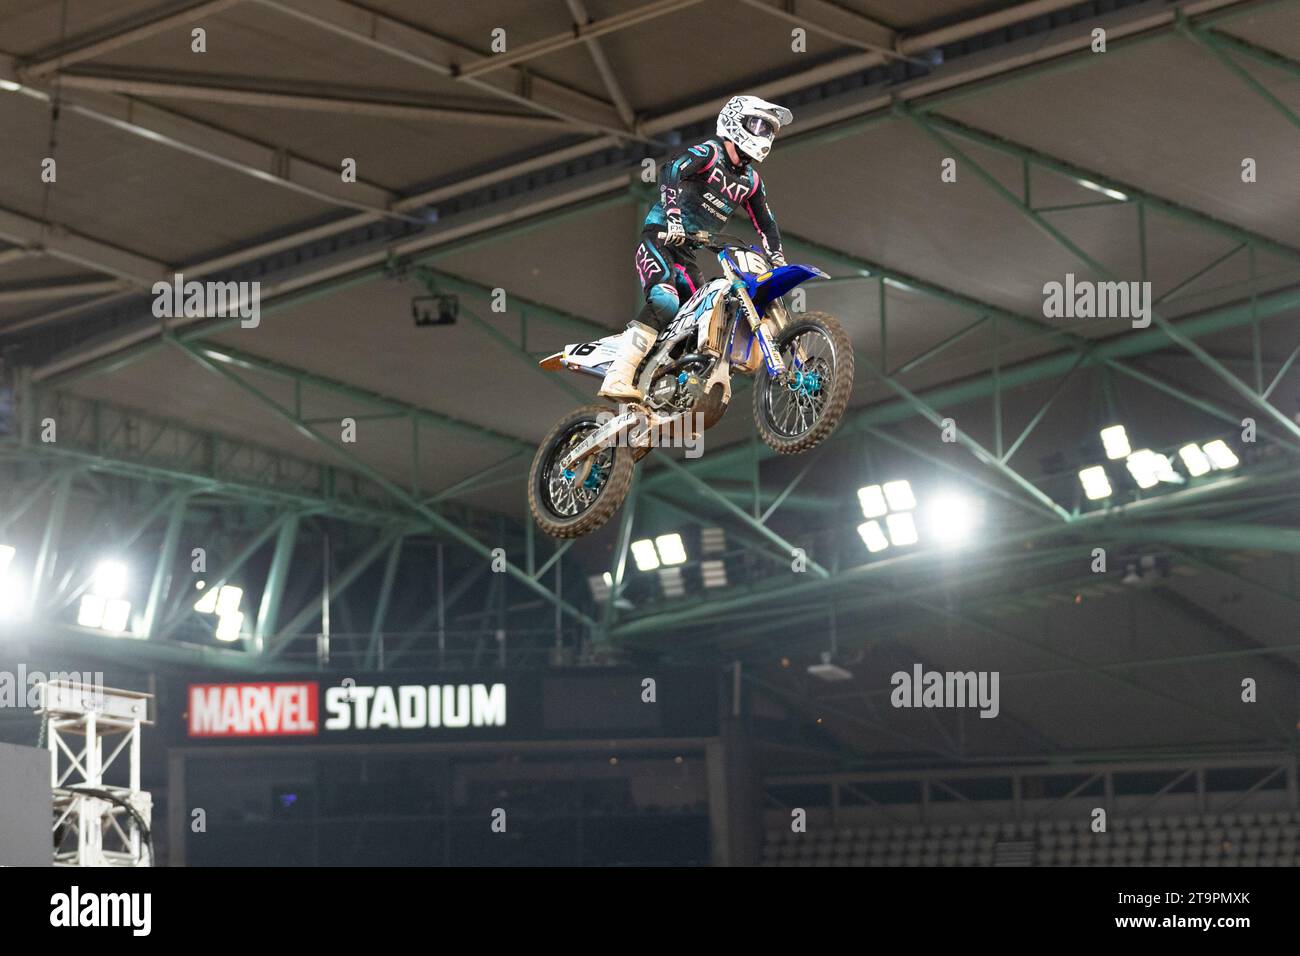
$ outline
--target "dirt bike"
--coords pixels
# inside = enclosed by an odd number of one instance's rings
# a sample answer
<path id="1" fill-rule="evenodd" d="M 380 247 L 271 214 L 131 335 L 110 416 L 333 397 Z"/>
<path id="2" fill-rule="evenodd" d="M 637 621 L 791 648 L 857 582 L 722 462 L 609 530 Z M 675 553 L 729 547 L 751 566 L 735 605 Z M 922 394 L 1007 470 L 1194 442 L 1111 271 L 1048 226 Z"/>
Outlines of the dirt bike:
<path id="1" fill-rule="evenodd" d="M 661 332 L 637 370 L 635 380 L 645 398 L 639 403 L 620 405 L 616 414 L 600 403 L 577 408 L 561 419 L 541 442 L 530 469 L 528 495 L 530 510 L 539 527 L 554 538 L 578 538 L 604 525 L 621 506 L 631 486 L 635 464 L 654 447 L 694 438 L 721 418 L 731 399 L 731 374 L 756 375 L 752 408 L 762 441 L 779 454 L 796 454 L 813 448 L 833 433 L 846 409 L 853 386 L 854 354 L 849 338 L 834 316 L 818 312 L 789 314 L 780 298 L 809 278 L 830 276 L 811 265 L 785 265 L 773 268 L 763 251 L 728 236 L 694 233 L 687 241 L 716 253 L 724 275 L 702 284 Z M 539 362 L 546 370 L 569 370 L 603 377 L 619 348 L 622 331 L 596 341 L 571 344 Z"/>

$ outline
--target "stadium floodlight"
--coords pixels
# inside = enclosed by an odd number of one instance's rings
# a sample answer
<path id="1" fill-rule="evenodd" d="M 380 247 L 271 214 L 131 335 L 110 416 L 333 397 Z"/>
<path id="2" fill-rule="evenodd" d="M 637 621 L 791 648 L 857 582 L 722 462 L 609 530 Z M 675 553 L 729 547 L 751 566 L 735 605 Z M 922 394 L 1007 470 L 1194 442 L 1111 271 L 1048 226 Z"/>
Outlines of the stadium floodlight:
<path id="1" fill-rule="evenodd" d="M 688 559 L 681 536 L 678 532 L 657 536 L 655 542 L 661 563 L 668 566 L 682 564 Z"/>
<path id="2" fill-rule="evenodd" d="M 857 530 L 869 552 L 874 553 L 881 551 L 890 546 L 878 520 L 870 520 L 859 525 Z"/>
<path id="3" fill-rule="evenodd" d="M 1213 469 L 1209 458 L 1201 448 L 1194 443 L 1190 443 L 1179 448 L 1179 455 L 1189 474 L 1193 477 L 1198 477 L 1207 473 Z"/>
<path id="4" fill-rule="evenodd" d="M 1163 481 L 1176 483 L 1183 479 L 1174 471 L 1167 457 L 1149 449 L 1141 449 L 1128 456 L 1126 466 L 1141 489 L 1148 489 Z"/>
<path id="5" fill-rule="evenodd" d="M 681 569 L 677 567 L 660 568 L 659 573 L 660 582 L 665 596 L 670 597 L 680 597 L 685 595 L 685 589 Z"/>
<path id="6" fill-rule="evenodd" d="M 242 613 L 237 612 L 229 614 L 223 614 L 219 618 L 215 633 L 216 640 L 225 642 L 232 642 L 239 639 L 242 631 L 242 627 L 245 615 Z"/>
<path id="7" fill-rule="evenodd" d="M 1090 500 L 1097 500 L 1110 497 L 1112 493 L 1112 488 L 1105 467 L 1098 465 L 1082 469 L 1078 474 L 1086 497 Z"/>
<path id="8" fill-rule="evenodd" d="M 106 600 L 101 628 L 107 631 L 124 632 L 128 629 L 131 607 L 130 603 L 126 600 L 110 598 Z"/>
<path id="9" fill-rule="evenodd" d="M 5 545 L 0 545 L 0 578 L 4 575 L 16 554 L 16 550 L 13 546 Z"/>
<path id="10" fill-rule="evenodd" d="M 0 620 L 5 620 L 17 617 L 25 609 L 25 593 L 17 574 L 12 571 L 0 573 Z"/>
<path id="11" fill-rule="evenodd" d="M 660 560 L 653 541 L 649 539 L 642 539 L 631 543 L 631 550 L 638 570 L 645 572 L 653 571 L 660 566 Z"/>
<path id="12" fill-rule="evenodd" d="M 886 520 L 890 542 L 896 546 L 904 546 L 914 544 L 919 540 L 913 516 L 910 512 L 899 512 L 887 515 Z"/>
<path id="13" fill-rule="evenodd" d="M 864 518 L 870 519 L 881 517 L 889 510 L 881 486 L 877 484 L 859 488 L 857 493 Z"/>
<path id="14" fill-rule="evenodd" d="M 193 607 L 195 611 L 199 613 L 210 614 L 216 613 L 219 592 L 220 588 L 213 588 L 206 591 L 195 603 Z"/>
<path id="15" fill-rule="evenodd" d="M 1117 201 L 1122 202 L 1127 202 L 1130 197 L 1126 194 L 1120 191 L 1107 187 L 1103 186 L 1092 181 L 1080 178 L 1075 180 L 1079 186 L 1092 191 L 1097 192 Z"/>
<path id="16" fill-rule="evenodd" d="M 725 530 L 719 527 L 701 528 L 700 537 L 702 550 L 705 555 L 714 555 L 723 554 L 726 549 Z"/>
<path id="17" fill-rule="evenodd" d="M 906 479 L 897 481 L 887 482 L 883 485 L 884 494 L 891 511 L 908 511 L 916 507 L 916 502 L 910 484 Z"/>
<path id="18" fill-rule="evenodd" d="M 99 628 L 103 622 L 106 599 L 96 594 L 90 593 L 83 595 L 79 607 L 77 621 L 78 625 L 89 628 Z"/>
<path id="19" fill-rule="evenodd" d="M 216 604 L 216 613 L 222 617 L 238 614 L 243 592 L 241 588 L 230 585 L 224 585 L 219 589 Z"/>
<path id="20" fill-rule="evenodd" d="M 593 599 L 599 602 L 605 601 L 611 593 L 613 581 L 611 573 L 607 571 L 602 574 L 595 574 L 588 576 L 588 581 L 592 594 Z"/>
<path id="21" fill-rule="evenodd" d="M 701 561 L 701 574 L 704 587 L 710 588 L 727 586 L 727 578 L 725 562 L 719 559 Z"/>
<path id="22" fill-rule="evenodd" d="M 1202 450 L 1216 469 L 1227 470 L 1237 467 L 1240 463 L 1239 459 L 1223 439 L 1216 439 L 1202 445 Z"/>
<path id="23" fill-rule="evenodd" d="M 102 598 L 121 598 L 126 591 L 127 583 L 127 569 L 124 563 L 114 560 L 106 560 L 99 563 L 94 572 L 92 579 L 92 593 Z"/>
<path id="24" fill-rule="evenodd" d="M 932 500 L 928 500 L 923 509 L 928 533 L 942 544 L 950 546 L 960 545 L 969 539 L 981 520 L 976 503 L 961 495 L 954 493 L 942 493 Z"/>
<path id="25" fill-rule="evenodd" d="M 129 622 L 131 606 L 129 602 L 123 599 L 106 597 L 92 592 L 84 595 L 81 600 L 78 612 L 77 622 L 80 626 L 119 632 L 126 632 Z"/>
<path id="26" fill-rule="evenodd" d="M 1100 435 L 1107 458 L 1111 460 L 1115 460 L 1128 457 L 1132 451 L 1125 427 L 1121 425 L 1114 425 L 1101 429 Z"/>

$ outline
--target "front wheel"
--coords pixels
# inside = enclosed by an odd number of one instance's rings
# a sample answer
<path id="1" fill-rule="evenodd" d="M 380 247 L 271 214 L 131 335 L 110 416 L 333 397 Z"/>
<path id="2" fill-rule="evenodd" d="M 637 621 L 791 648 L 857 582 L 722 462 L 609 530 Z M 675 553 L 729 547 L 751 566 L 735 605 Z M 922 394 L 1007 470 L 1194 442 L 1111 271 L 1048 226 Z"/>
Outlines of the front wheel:
<path id="1" fill-rule="evenodd" d="M 622 444 L 604 447 L 577 464 L 574 469 L 564 469 L 560 463 L 566 452 L 586 438 L 610 417 L 610 409 L 603 405 L 591 405 L 575 409 L 559 421 L 543 440 L 533 460 L 529 475 L 528 502 L 533 518 L 544 532 L 556 538 L 576 538 L 598 529 L 616 513 L 631 488 L 634 466 L 632 450 Z"/>
<path id="2" fill-rule="evenodd" d="M 828 313 L 812 312 L 801 315 L 780 331 L 774 345 L 785 363 L 786 371 L 778 377 L 767 376 L 765 368 L 759 370 L 754 391 L 754 417 L 760 436 L 766 444 L 779 454 L 796 454 L 813 448 L 829 436 L 838 425 L 848 405 L 853 386 L 854 358 L 852 344 L 839 322 Z"/>

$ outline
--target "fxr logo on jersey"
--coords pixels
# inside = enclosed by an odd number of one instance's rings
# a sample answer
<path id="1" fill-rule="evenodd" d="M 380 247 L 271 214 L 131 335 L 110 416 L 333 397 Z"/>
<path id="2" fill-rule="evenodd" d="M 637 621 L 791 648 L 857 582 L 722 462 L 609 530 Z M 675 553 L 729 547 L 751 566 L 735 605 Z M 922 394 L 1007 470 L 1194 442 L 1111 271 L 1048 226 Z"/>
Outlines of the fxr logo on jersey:
<path id="1" fill-rule="evenodd" d="M 750 185 L 747 181 L 731 180 L 716 167 L 710 170 L 707 182 L 710 186 L 715 186 L 726 197 L 734 202 L 740 202 L 746 197 L 750 190 Z"/>

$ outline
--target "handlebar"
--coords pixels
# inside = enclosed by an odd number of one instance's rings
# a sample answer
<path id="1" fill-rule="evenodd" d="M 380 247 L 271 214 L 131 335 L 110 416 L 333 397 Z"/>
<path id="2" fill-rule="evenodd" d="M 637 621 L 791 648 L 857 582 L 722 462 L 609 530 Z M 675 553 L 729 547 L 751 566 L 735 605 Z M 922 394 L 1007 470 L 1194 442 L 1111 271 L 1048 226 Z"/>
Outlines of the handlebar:
<path id="1" fill-rule="evenodd" d="M 719 251 L 727 245 L 732 245 L 747 249 L 753 244 L 734 236 L 728 236 L 724 234 L 712 234 L 703 231 L 686 234 L 686 242 L 715 251 Z M 662 241 L 667 238 L 667 232 L 657 232 L 657 238 Z"/>

